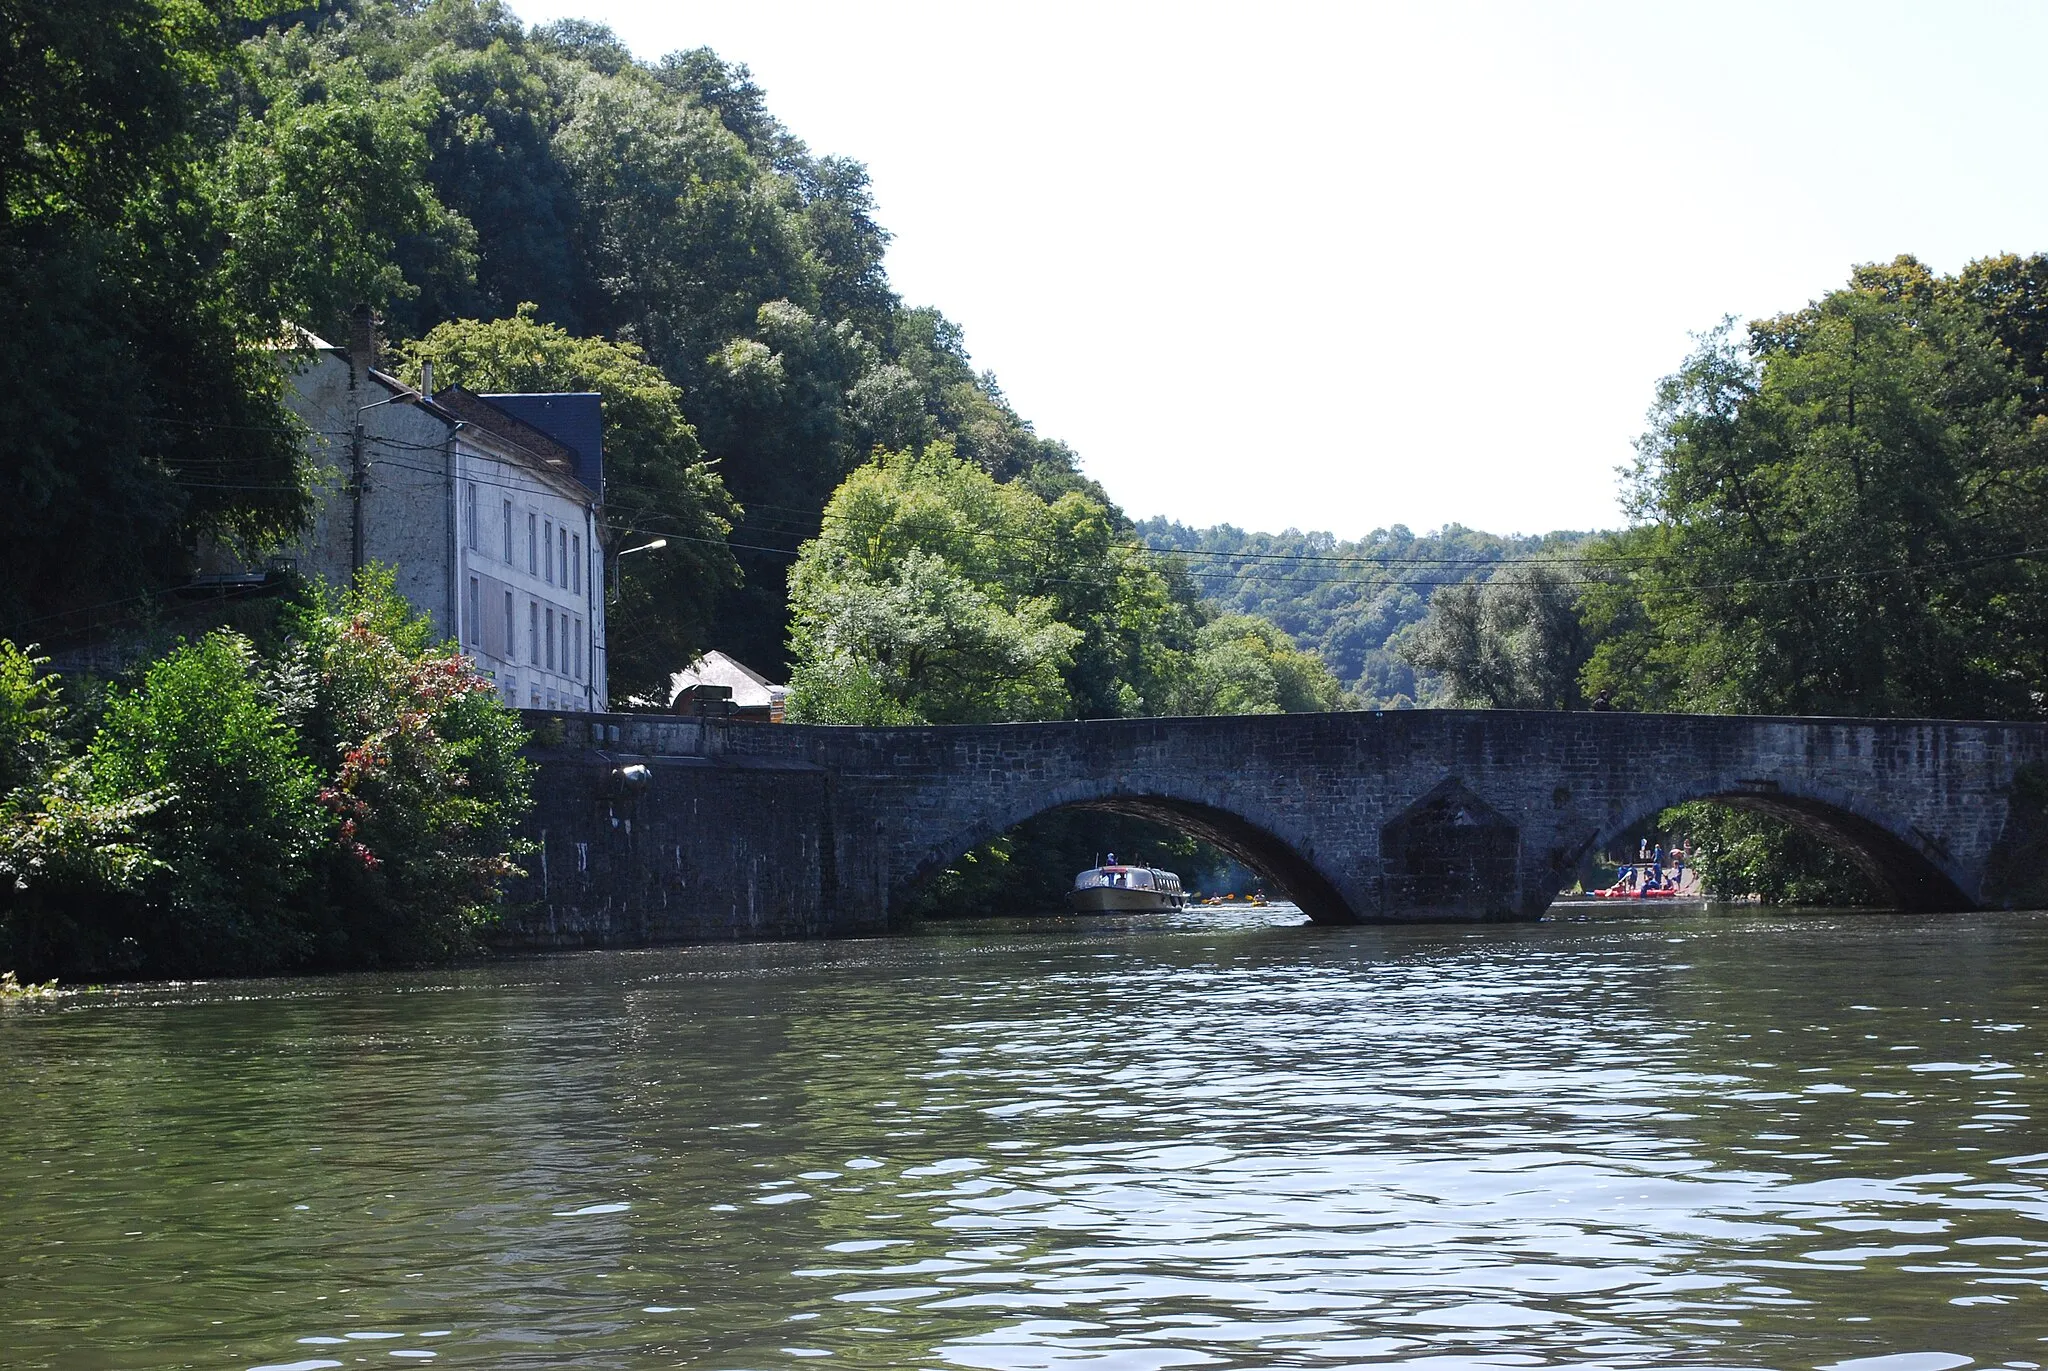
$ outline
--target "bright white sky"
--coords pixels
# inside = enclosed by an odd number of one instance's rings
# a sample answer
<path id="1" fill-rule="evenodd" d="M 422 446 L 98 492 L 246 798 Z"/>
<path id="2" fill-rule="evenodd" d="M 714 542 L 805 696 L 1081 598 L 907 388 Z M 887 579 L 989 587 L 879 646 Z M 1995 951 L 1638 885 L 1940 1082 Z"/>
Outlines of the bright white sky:
<path id="1" fill-rule="evenodd" d="M 870 166 L 898 291 L 961 322 L 971 351 L 1043 435 L 1064 439 L 1131 514 L 1263 529 L 1328 529 L 1348 537 L 1391 523 L 1527 532 L 1618 524 L 1616 467 L 1629 459 L 1655 384 L 1724 313 L 1748 318 L 1795 307 L 1843 280 L 1851 264 L 1911 251 L 1943 271 L 1990 252 L 2048 249 L 2048 183 L 2038 159 L 2048 119 L 2048 6 L 2029 4 L 1766 3 L 1090 4 L 735 3 L 731 0 L 511 0 L 528 22 L 575 16 L 609 24 L 643 58 L 702 44 L 751 67 L 775 114 L 816 152 L 849 155 Z"/>

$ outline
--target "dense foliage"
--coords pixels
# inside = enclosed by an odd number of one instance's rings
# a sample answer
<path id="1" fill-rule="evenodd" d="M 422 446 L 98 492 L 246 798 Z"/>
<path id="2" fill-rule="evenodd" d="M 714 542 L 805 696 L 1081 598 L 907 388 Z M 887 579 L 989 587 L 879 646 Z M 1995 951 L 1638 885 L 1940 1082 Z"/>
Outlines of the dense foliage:
<path id="1" fill-rule="evenodd" d="M 2048 518 L 2048 366 L 2039 319 L 2048 315 L 2048 257 L 1986 259 L 1946 278 L 1907 258 L 1857 269 L 1849 283 L 1801 311 L 1709 334 L 1678 372 L 1663 382 L 1627 488 L 1633 526 L 1585 541 L 1574 561 L 1519 560 L 1476 587 L 1441 592 L 1405 649 L 1411 660 L 1443 675 L 1459 699 L 1478 704 L 1539 703 L 1562 707 L 1604 691 L 1618 707 L 1761 713 L 2024 718 L 2047 714 L 2048 547 L 2038 533 Z"/>
<path id="2" fill-rule="evenodd" d="M 623 451 L 626 511 L 609 522 L 610 551 L 644 532 L 670 536 L 670 548 L 628 565 L 615 669 L 631 691 L 714 644 L 775 675 L 786 660 L 785 572 L 834 488 L 874 447 L 919 447 L 940 437 L 992 475 L 1079 486 L 1070 453 L 1030 434 L 990 378 L 974 374 L 957 330 L 934 311 L 902 308 L 881 269 L 888 234 L 875 222 L 865 169 L 845 159 L 815 157 L 773 118 L 747 72 L 702 49 L 639 63 L 606 29 L 573 20 L 529 30 L 494 0 L 349 0 L 266 28 L 247 42 L 232 156 L 277 168 L 244 181 L 283 192 L 345 169 L 354 174 L 351 224 L 326 226 L 333 238 L 290 232 L 301 254 L 288 296 L 309 322 L 331 328 L 336 306 L 354 296 L 378 305 L 397 340 L 424 338 L 449 320 L 527 320 L 555 331 L 547 362 L 522 370 L 502 335 L 435 342 L 507 384 L 589 375 L 647 394 L 644 378 L 576 341 L 606 339 L 663 376 L 688 423 L 630 424 L 675 457 L 647 464 L 648 445 Z M 681 491 L 660 481 L 694 465 L 687 429 L 715 467 L 715 482 L 697 468 Z M 683 543 L 736 516 L 735 551 Z"/>
<path id="3" fill-rule="evenodd" d="M 0 816 L 0 961 L 29 974 L 178 974 L 371 964 L 445 955 L 469 946 L 475 929 L 490 919 L 513 856 L 513 827 L 527 803 L 518 720 L 457 654 L 431 643 L 429 628 L 392 593 L 390 576 L 371 574 L 355 592 L 312 597 L 292 615 L 288 635 L 266 656 L 247 637 L 222 629 L 164 655 L 98 711 L 66 714 L 57 681 L 0 639 L 0 754 L 6 768 Z"/>
<path id="4" fill-rule="evenodd" d="M 1609 581 L 1591 598 L 1603 631 L 1585 679 L 1630 704 L 1720 711 L 2009 718 L 2042 715 L 2048 596 L 2039 531 L 2048 512 L 2048 417 L 2041 398 L 2048 368 L 2037 321 L 2048 309 L 2048 259 L 1991 258 L 1942 278 L 1909 257 L 1856 270 L 1847 286 L 1794 313 L 1709 335 L 1683 368 L 1663 384 L 1629 489 L 1640 527 L 1601 552 Z"/>
<path id="5" fill-rule="evenodd" d="M 1704 889 L 1732 898 L 1757 897 L 1768 903 L 1834 906 L 1873 905 L 1882 898 L 1848 854 L 1821 837 L 1770 816 L 1710 802 L 1692 802 L 1669 811 L 1658 820 L 1663 831 L 1684 834 L 1691 862 L 1698 869 Z"/>
<path id="6" fill-rule="evenodd" d="M 110 801 L 104 799 L 68 727 L 75 721 L 57 679 L 42 670 L 48 664 L 0 638 L 0 961 L 34 967 L 70 962 L 70 950 L 88 939 L 80 924 L 95 899 L 131 894 L 159 865 L 140 840 L 138 825 L 167 798 L 162 792 L 140 792 Z"/>
<path id="7" fill-rule="evenodd" d="M 999 482 L 940 442 L 919 453 L 884 454 L 842 484 L 824 513 L 822 532 L 806 545 L 790 578 L 795 662 L 789 706 L 792 718 L 841 723 L 947 723 L 1164 713 L 1201 618 L 1191 594 L 1118 527 L 1112 509 L 1076 489 L 1049 501 L 1018 482 Z"/>
<path id="8" fill-rule="evenodd" d="M 215 165 L 224 141 L 219 105 L 232 83 L 236 9 L 231 0 L 0 0 L 0 339 L 0 634 L 27 636 L 88 629 L 187 573 L 192 544 L 202 534 L 257 542 L 290 532 L 307 508 L 297 469 L 299 448 L 270 348 L 279 320 L 253 308 L 237 285 Z"/>
<path id="9" fill-rule="evenodd" d="M 0 472 L 0 633 L 88 632 L 188 578 L 202 533 L 258 550 L 289 538 L 308 509 L 295 426 L 281 402 L 274 344 L 295 323 L 336 339 L 353 302 L 376 306 L 392 341 L 463 364 L 451 372 L 511 384 L 615 384 L 641 411 L 616 423 L 609 551 L 647 532 L 670 537 L 670 548 L 626 567 L 614 665 L 630 692 L 715 644 L 775 675 L 786 662 L 786 569 L 835 487 L 873 451 L 948 441 L 966 461 L 1046 495 L 1092 489 L 1065 448 L 1034 436 L 936 310 L 904 308 L 888 286 L 866 173 L 856 162 L 814 156 L 773 118 L 747 72 L 702 49 L 640 63 L 604 28 L 570 21 L 529 30 L 497 0 L 343 0 L 311 6 L 252 0 L 0 0 L 11 41 L 0 52 L 1 278 L 10 312 L 0 336 L 0 392 L 12 458 Z M 531 366 L 507 346 L 519 318 L 546 344 Z M 427 336 L 456 320 L 478 321 L 462 339 Z"/>

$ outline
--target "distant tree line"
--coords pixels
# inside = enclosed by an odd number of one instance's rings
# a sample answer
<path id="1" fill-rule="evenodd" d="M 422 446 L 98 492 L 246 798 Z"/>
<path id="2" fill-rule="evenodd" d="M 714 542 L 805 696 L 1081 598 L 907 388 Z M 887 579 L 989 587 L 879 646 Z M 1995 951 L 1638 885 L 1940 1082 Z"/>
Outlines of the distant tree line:
<path id="1" fill-rule="evenodd" d="M 1421 624 L 1440 588 L 1480 582 L 1516 559 L 1554 556 L 1575 546 L 1588 535 L 1564 532 L 1535 536 L 1499 536 L 1453 525 L 1420 535 L 1399 524 L 1350 541 L 1322 532 L 1252 533 L 1225 524 L 1197 530 L 1159 517 L 1136 526 L 1149 547 L 1184 554 L 1190 580 L 1205 599 L 1231 613 L 1260 616 L 1283 629 L 1298 645 L 1324 659 L 1346 687 L 1350 702 L 1360 708 L 1397 708 L 1442 703 L 1442 683 L 1398 650 L 1402 638 Z"/>

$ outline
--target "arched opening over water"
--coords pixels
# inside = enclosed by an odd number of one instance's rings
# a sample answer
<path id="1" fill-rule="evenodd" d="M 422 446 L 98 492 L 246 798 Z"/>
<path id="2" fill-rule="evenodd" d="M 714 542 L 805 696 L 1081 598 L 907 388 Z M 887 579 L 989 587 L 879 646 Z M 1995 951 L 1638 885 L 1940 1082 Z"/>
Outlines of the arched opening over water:
<path id="1" fill-rule="evenodd" d="M 994 832 L 983 830 L 959 833 L 934 851 L 897 893 L 892 905 L 907 908 L 925 886 L 971 853 L 984 849 L 989 842 L 1046 816 L 1096 813 L 1140 820 L 1204 842 L 1260 876 L 1269 894 L 1292 902 L 1317 923 L 1354 923 L 1356 916 L 1328 879 L 1302 854 L 1263 827 L 1221 808 L 1168 796 L 1117 793 L 1050 804 L 1018 818 Z M 1069 853 L 1076 866 L 1064 874 L 1067 880 L 1092 863 Z M 1147 860 L 1144 852 L 1128 851 L 1119 854 L 1129 860 Z M 1103 842 L 1092 849 L 1098 853 L 1115 845 Z"/>
<path id="2" fill-rule="evenodd" d="M 1856 869 L 1879 904 L 1908 911 L 1929 912 L 1963 910 L 1975 907 L 1937 857 L 1903 835 L 1891 824 L 1858 811 L 1837 800 L 1788 793 L 1776 788 L 1746 788 L 1697 791 L 1676 796 L 1632 816 L 1628 822 L 1602 834 L 1597 847 L 1614 843 L 1681 804 L 1700 801 L 1774 819 L 1835 852 Z M 1910 825 L 1897 825 L 1911 833 Z"/>

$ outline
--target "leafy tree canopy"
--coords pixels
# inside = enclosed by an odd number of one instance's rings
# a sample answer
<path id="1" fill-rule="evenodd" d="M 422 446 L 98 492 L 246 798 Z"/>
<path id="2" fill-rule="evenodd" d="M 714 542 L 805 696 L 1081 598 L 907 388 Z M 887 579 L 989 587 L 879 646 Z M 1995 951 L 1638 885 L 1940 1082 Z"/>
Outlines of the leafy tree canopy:
<path id="1" fill-rule="evenodd" d="M 2020 717 L 2042 714 L 2048 598 L 2039 532 L 2048 513 L 2048 419 L 2039 412 L 2041 317 L 2048 304 L 2048 259 L 1992 259 L 1945 278 L 1907 257 L 1857 269 L 1847 285 L 1802 310 L 1750 324 L 1745 337 L 1724 323 L 1661 388 L 1628 490 L 1639 526 L 1588 553 L 1612 584 L 1591 592 L 1588 621 L 1600 636 L 1584 680 L 1632 704 L 1733 712 Z"/>
<path id="2" fill-rule="evenodd" d="M 228 233 L 211 190 L 225 125 L 217 113 L 237 71 L 236 24 L 259 7 L 220 0 L 8 0 L 0 6 L 0 106 L 0 423 L 8 453 L 0 468 L 0 630 L 44 637 L 85 629 L 189 574 L 192 546 L 204 534 L 255 544 L 289 533 L 306 511 L 296 437 L 271 346 L 282 321 L 251 305 L 227 266 Z"/>
<path id="3" fill-rule="evenodd" d="M 1276 624 L 1250 615 L 1225 615 L 1204 625 L 1197 633 L 1195 647 L 1178 673 L 1170 698 L 1172 712 L 1193 715 L 1252 714 L 1329 711 L 1342 707 L 1342 686 L 1321 658 L 1300 649 Z"/>
<path id="4" fill-rule="evenodd" d="M 1425 619 L 1397 637 L 1396 650 L 1405 661 L 1438 679 L 1440 702 L 1454 707 L 1568 709 L 1581 705 L 1579 677 L 1590 653 L 1582 620 L 1575 566 L 1523 559 L 1500 568 L 1485 581 L 1443 586 L 1432 596 Z"/>

